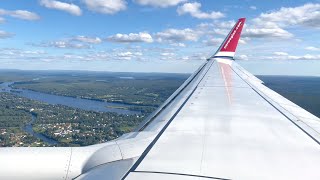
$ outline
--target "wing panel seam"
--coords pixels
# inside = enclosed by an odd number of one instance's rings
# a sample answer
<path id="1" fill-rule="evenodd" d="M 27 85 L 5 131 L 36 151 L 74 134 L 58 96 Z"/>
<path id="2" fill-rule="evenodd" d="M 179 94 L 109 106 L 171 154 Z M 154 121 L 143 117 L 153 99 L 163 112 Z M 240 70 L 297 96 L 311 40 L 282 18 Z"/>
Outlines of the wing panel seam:
<path id="1" fill-rule="evenodd" d="M 69 161 L 68 164 L 66 175 L 65 180 L 67 180 L 69 175 L 70 167 L 71 166 L 72 154 L 73 149 L 71 146 L 70 151 L 70 156 L 68 160 Z"/>
<path id="2" fill-rule="evenodd" d="M 196 85 L 192 92 L 190 94 L 179 108 L 165 125 L 158 134 L 155 138 L 148 146 L 135 163 L 130 169 L 124 176 L 122 179 L 123 180 L 130 174 L 128 173 L 135 171 L 136 169 L 145 157 L 156 143 L 161 136 L 177 115 L 184 106 L 185 105 L 196 90 L 198 86 L 202 80 L 206 75 L 211 68 L 212 65 L 214 61 L 213 59 L 211 63 L 201 79 L 200 80 Z"/>
<path id="3" fill-rule="evenodd" d="M 285 114 L 267 99 L 261 94 L 249 83 L 245 80 L 230 66 L 233 71 L 246 83 L 262 98 L 275 109 L 285 117 L 297 127 L 301 130 L 306 134 L 319 145 L 320 145 L 320 142 L 305 130 L 296 123 Z"/>
<path id="4" fill-rule="evenodd" d="M 133 131 L 138 131 L 136 132 L 142 131 L 162 112 L 164 108 L 165 108 L 176 99 L 177 96 L 190 84 L 201 71 L 206 65 L 207 63 L 206 61 L 196 72 L 196 73 L 187 79 L 173 94 L 169 97 L 167 101 L 166 101 L 153 113 L 148 117 L 146 119 L 141 125 L 140 124 L 136 130 Z"/>
<path id="5" fill-rule="evenodd" d="M 160 174 L 175 175 L 182 176 L 186 176 L 197 177 L 210 179 L 223 180 L 232 180 L 230 179 L 217 177 L 207 176 L 198 175 L 192 174 L 176 173 L 166 172 L 150 171 L 135 171 L 133 172 L 142 173 L 147 173 Z"/>

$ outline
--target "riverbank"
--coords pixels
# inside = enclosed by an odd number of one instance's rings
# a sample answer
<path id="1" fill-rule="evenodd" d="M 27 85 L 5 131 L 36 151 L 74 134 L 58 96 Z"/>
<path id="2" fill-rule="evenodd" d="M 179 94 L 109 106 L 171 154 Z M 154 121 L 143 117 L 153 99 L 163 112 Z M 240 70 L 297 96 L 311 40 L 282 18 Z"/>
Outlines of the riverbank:
<path id="1" fill-rule="evenodd" d="M 11 87 L 16 82 L 5 82 L 0 84 L 0 92 L 6 92 L 30 99 L 39 101 L 44 102 L 50 104 L 57 104 L 64 105 L 69 107 L 78 108 L 84 110 L 100 112 L 113 112 L 121 114 L 141 114 L 141 112 L 139 111 L 130 110 L 131 105 L 119 103 L 114 103 L 95 100 L 87 99 L 75 98 L 77 97 L 63 96 L 57 95 L 44 93 L 31 90 L 19 89 L 14 89 Z M 124 107 L 122 108 L 111 108 L 113 107 Z"/>
<path id="2" fill-rule="evenodd" d="M 36 120 L 36 116 L 35 114 L 31 112 L 32 120 L 26 124 L 26 126 L 22 129 L 26 132 L 37 138 L 38 138 L 43 141 L 49 144 L 50 145 L 55 145 L 59 143 L 59 142 L 55 140 L 40 133 L 38 133 L 34 132 L 33 127 L 33 122 L 34 124 Z"/>
<path id="3" fill-rule="evenodd" d="M 74 108 L 62 105 L 55 105 L 29 99 L 24 97 L 18 96 L 12 93 L 2 92 L 0 95 L 0 146 L 73 146 L 83 146 L 106 142 L 114 139 L 125 133 L 129 132 L 144 119 L 145 114 L 138 115 L 134 114 L 130 115 L 126 114 L 120 114 L 112 112 L 100 112 L 83 110 L 78 108 Z M 57 144 L 51 143 L 50 140 L 46 140 L 45 138 L 49 138 L 57 141 Z M 32 117 L 30 114 L 31 112 L 37 115 Z M 34 136 L 39 134 L 44 136 Z"/>
<path id="4" fill-rule="evenodd" d="M 3 73 L 1 77 L 3 83 L 0 87 L 0 94 L 0 112 L 3 112 L 0 121 L 4 122 L 0 128 L 3 132 L 0 137 L 0 145 L 7 146 L 46 146 L 50 143 L 42 144 L 38 137 L 31 135 L 35 133 L 41 134 L 58 142 L 55 146 L 84 146 L 108 141 L 116 138 L 134 129 L 148 114 L 152 112 L 178 88 L 189 75 L 172 74 L 136 73 L 125 73 L 65 72 L 59 71 L 55 72 L 43 71 L 13 71 L 9 73 Z M 37 114 L 36 121 L 32 120 L 29 112 L 33 112 Z M 23 130 L 26 125 L 34 132 Z M 10 131 L 10 127 L 14 127 L 17 132 Z M 4 143 L 1 142 L 4 138 Z"/>

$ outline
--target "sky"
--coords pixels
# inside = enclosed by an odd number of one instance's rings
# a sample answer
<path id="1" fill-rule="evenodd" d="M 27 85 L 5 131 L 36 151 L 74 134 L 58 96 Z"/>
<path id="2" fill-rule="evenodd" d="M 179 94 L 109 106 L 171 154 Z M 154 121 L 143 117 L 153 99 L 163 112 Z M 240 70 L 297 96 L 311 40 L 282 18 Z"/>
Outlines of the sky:
<path id="1" fill-rule="evenodd" d="M 215 52 L 238 18 L 246 17 L 247 21 L 236 53 L 236 61 L 254 74 L 263 75 L 299 75 L 320 76 L 320 1 L 292 0 L 271 0 L 267 1 L 255 0 L 226 0 L 222 1 L 204 0 L 30 0 L 26 1 L 18 0 L 1 0 L 0 7 L 0 69 L 47 70 L 82 70 L 128 72 L 156 72 L 191 73 L 210 56 Z"/>

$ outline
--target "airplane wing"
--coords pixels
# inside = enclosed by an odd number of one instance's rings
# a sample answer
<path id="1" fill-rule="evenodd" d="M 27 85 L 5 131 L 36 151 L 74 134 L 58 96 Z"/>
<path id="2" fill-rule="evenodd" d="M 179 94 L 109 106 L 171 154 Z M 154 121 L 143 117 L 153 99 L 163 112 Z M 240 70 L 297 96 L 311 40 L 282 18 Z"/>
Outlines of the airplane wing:
<path id="1" fill-rule="evenodd" d="M 0 148 L 0 179 L 78 179 L 83 180 L 90 179 L 126 179 L 130 180 L 151 179 L 283 179 L 320 179 L 320 174 L 318 170 L 320 159 L 320 119 L 263 85 L 263 82 L 248 72 L 235 62 L 233 58 L 245 19 L 241 17 L 232 29 L 216 53 L 200 66 L 198 70 L 185 81 L 168 100 L 145 120 L 135 131 L 110 142 L 86 147 L 30 148 Z"/>

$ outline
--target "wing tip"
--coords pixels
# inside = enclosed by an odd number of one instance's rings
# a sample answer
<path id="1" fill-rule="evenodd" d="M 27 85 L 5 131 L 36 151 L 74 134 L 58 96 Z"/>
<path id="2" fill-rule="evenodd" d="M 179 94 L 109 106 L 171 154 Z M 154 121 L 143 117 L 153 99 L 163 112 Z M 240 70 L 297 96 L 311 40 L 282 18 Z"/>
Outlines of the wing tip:
<path id="1" fill-rule="evenodd" d="M 235 24 L 231 30 L 228 35 L 220 46 L 218 50 L 216 52 L 211 58 L 215 58 L 217 57 L 233 59 L 235 54 L 236 49 L 241 35 L 242 29 L 246 20 L 246 18 L 244 17 L 242 17 L 238 19 L 237 23 L 235 23 Z"/>

